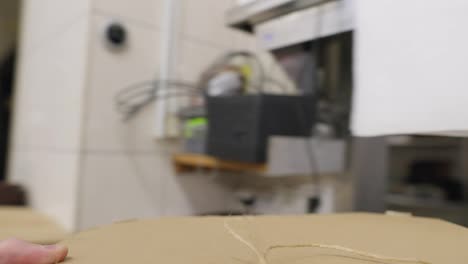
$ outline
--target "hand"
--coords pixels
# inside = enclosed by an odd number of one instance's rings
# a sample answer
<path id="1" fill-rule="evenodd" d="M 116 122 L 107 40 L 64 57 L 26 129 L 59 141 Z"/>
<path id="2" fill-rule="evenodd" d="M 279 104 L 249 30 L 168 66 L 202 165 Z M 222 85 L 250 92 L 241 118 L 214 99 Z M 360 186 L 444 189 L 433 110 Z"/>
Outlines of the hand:
<path id="1" fill-rule="evenodd" d="M 68 253 L 68 249 L 64 246 L 60 245 L 51 245 L 45 246 L 28 243 L 20 240 L 14 239 L 7 239 L 9 240 L 0 241 L 0 264 L 55 264 L 63 261 Z"/>

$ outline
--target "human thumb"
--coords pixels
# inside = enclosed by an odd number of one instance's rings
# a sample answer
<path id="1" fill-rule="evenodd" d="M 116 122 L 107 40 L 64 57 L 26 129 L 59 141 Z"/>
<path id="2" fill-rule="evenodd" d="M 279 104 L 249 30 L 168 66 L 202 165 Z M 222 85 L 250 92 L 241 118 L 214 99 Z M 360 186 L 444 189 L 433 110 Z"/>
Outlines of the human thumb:
<path id="1" fill-rule="evenodd" d="M 51 245 L 45 246 L 33 244 L 19 240 L 15 239 L 9 239 L 0 242 L 0 264 L 53 264 L 61 262 L 64 260 L 69 250 L 64 246 L 60 245 Z"/>

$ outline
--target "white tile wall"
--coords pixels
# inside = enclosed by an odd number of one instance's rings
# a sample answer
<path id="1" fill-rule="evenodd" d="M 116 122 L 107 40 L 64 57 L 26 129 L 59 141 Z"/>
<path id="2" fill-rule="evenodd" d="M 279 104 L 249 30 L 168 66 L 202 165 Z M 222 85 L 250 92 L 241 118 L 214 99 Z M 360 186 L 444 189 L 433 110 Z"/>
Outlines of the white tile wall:
<path id="1" fill-rule="evenodd" d="M 256 52 L 260 51 L 258 42 L 257 41 L 255 37 L 250 33 L 245 32 L 240 30 L 236 30 L 232 29 L 233 39 L 232 44 L 231 42 L 232 48 L 237 49 L 239 48 L 248 50 L 252 52 Z"/>
<path id="2" fill-rule="evenodd" d="M 232 45 L 235 36 L 232 29 L 228 29 L 225 25 L 224 15 L 228 8 L 232 6 L 232 1 L 228 0 L 207 0 L 201 1 L 185 0 L 181 0 L 183 3 L 183 10 L 181 19 L 183 28 L 183 35 L 193 39 L 196 39 L 205 43 L 217 45 L 223 47 L 229 47 Z"/>
<path id="3" fill-rule="evenodd" d="M 152 133 L 154 126 L 154 104 L 150 105 L 127 123 L 122 122 L 115 110 L 112 99 L 118 91 L 127 85 L 158 77 L 159 47 L 162 38 L 158 25 L 150 25 L 148 12 L 152 12 L 154 3 L 148 5 L 149 11 L 137 11 L 128 7 L 121 1 L 111 8 L 110 1 L 98 0 L 92 21 L 90 48 L 90 72 L 86 98 L 84 161 L 82 178 L 83 182 L 80 197 L 80 228 L 103 224 L 113 220 L 162 215 L 187 215 L 229 210 L 233 203 L 233 193 L 208 175 L 175 175 L 171 162 L 171 155 L 177 152 L 176 147 L 167 147 L 160 142 L 155 141 Z M 257 52 L 259 48 L 251 36 L 225 28 L 223 14 L 232 1 L 194 1 L 184 0 L 181 15 L 181 30 L 177 40 L 175 75 L 179 79 L 190 82 L 196 82 L 201 72 L 205 69 L 220 55 L 231 49 L 247 49 Z M 113 52 L 103 43 L 102 34 L 106 24 L 117 19 L 129 30 L 129 46 L 119 52 Z M 262 53 L 261 58 L 268 66 L 273 63 L 270 54 Z M 134 17 L 137 12 L 141 17 Z M 206 15 L 209 9 L 210 15 Z"/>
<path id="4" fill-rule="evenodd" d="M 10 181 L 22 184 L 28 190 L 28 199 L 34 208 L 52 217 L 66 229 L 71 230 L 75 229 L 75 215 L 77 202 L 76 198 L 79 161 L 79 153 L 75 152 L 58 152 L 46 151 L 23 150 L 19 151 L 13 151 L 11 154 L 13 158 L 10 164 Z"/>
<path id="5" fill-rule="evenodd" d="M 54 5 L 53 1 L 38 2 L 26 1 L 23 5 L 28 16 L 21 22 L 23 39 L 21 43 L 14 107 L 13 138 L 11 149 L 9 172 L 9 181 L 22 183 L 28 190 L 30 204 L 35 208 L 50 215 L 66 228 L 70 230 L 75 228 L 76 198 L 80 152 L 82 101 L 83 87 L 86 79 L 85 72 L 88 20 L 82 3 L 68 3 L 71 1 L 56 1 L 56 8 L 52 9 L 45 5 Z M 64 6 L 67 2 L 72 10 L 68 10 Z M 52 11 L 57 12 L 57 16 L 53 19 Z M 69 20 L 67 15 L 74 16 L 73 20 Z"/>
<path id="6" fill-rule="evenodd" d="M 163 198 L 164 203 L 163 212 L 164 215 L 196 215 L 213 213 L 223 211 L 228 211 L 230 199 L 233 195 L 232 191 L 225 186 L 220 184 L 214 175 L 205 172 L 198 174 L 194 173 L 183 175 L 171 175 L 164 180 Z"/>
<path id="7" fill-rule="evenodd" d="M 179 57 L 179 61 L 176 65 L 176 70 L 177 76 L 183 80 L 190 82 L 197 82 L 199 78 L 201 73 L 216 59 L 223 54 L 229 50 L 228 48 L 222 48 L 218 47 L 208 44 L 199 42 L 195 40 L 185 38 L 180 42 Z"/>
<path id="8" fill-rule="evenodd" d="M 161 189 L 165 187 L 161 185 L 163 177 L 167 177 L 171 174 L 171 170 L 164 158 L 153 155 L 118 154 L 100 153 L 87 153 L 82 164 L 82 186 L 80 196 L 79 228 L 86 228 L 98 225 L 107 224 L 113 221 L 138 218 L 160 216 L 164 200 L 163 199 Z"/>
<path id="9" fill-rule="evenodd" d="M 24 149 L 34 148 L 78 150 L 80 146 L 82 103 L 83 88 L 86 77 L 86 71 L 85 66 L 87 57 L 86 40 L 88 22 L 85 16 L 71 25 L 65 32 L 56 36 L 34 54 L 22 55 L 19 64 L 18 84 L 16 90 L 14 129 L 14 146 Z"/>
<path id="10" fill-rule="evenodd" d="M 127 85 L 156 78 L 158 73 L 160 33 L 157 27 L 152 27 L 127 19 L 121 21 L 129 32 L 129 42 L 127 48 L 117 52 L 108 49 L 102 38 L 102 30 L 108 22 L 113 20 L 113 16 L 104 15 L 98 12 L 93 17 L 90 46 L 90 67 L 86 98 L 84 159 L 82 174 L 82 187 L 80 195 L 79 229 L 106 223 L 115 220 L 163 215 L 187 215 L 218 211 L 225 208 L 226 190 L 205 176 L 178 176 L 174 173 L 171 160 L 172 155 L 178 152 L 177 146 L 156 141 L 152 133 L 154 128 L 154 104 L 150 105 L 128 122 L 123 122 L 115 110 L 113 98 L 117 92 Z M 195 42 L 184 41 L 180 45 L 185 48 L 180 52 L 182 63 L 178 64 L 188 79 L 196 79 L 196 74 L 221 52 L 209 46 Z"/>
<path id="11" fill-rule="evenodd" d="M 159 27 L 161 24 L 161 17 L 163 13 L 163 8 L 164 0 L 96 0 L 92 0 L 92 8 L 95 14 L 99 14 L 113 17 L 118 20 L 126 20 L 133 21 L 139 24 L 143 24 L 154 25 Z"/>
<path id="12" fill-rule="evenodd" d="M 86 100 L 85 129 L 85 148 L 89 150 L 124 151 L 134 150 L 143 151 L 154 151 L 153 136 L 155 115 L 154 105 L 149 106 L 132 120 L 124 122 L 116 110 L 114 102 L 115 95 L 124 88 L 133 84 L 153 80 L 158 73 L 160 33 L 158 29 L 140 25 L 132 21 L 126 20 L 122 21 L 128 32 L 128 44 L 123 50 L 115 51 L 111 50 L 106 44 L 103 37 L 103 30 L 113 17 L 98 15 L 93 15 L 93 23 L 90 40 L 90 54 L 88 83 Z"/>
<path id="13" fill-rule="evenodd" d="M 84 159 L 80 200 L 80 229 L 108 223 L 114 221 L 137 218 L 155 217 L 165 215 L 192 215 L 223 210 L 226 206 L 226 199 L 228 190 L 216 183 L 215 179 L 205 175 L 184 175 L 174 176 L 172 165 L 169 161 L 170 156 L 159 155 L 133 154 L 88 153 Z"/>
<path id="14" fill-rule="evenodd" d="M 55 36 L 64 32 L 67 31 L 69 26 L 81 18 L 87 16 L 90 6 L 90 0 L 43 0 L 39 1 L 35 0 L 23 0 L 22 7 L 22 14 L 21 39 L 22 51 L 25 55 L 33 52 L 41 46 L 48 45 Z"/>

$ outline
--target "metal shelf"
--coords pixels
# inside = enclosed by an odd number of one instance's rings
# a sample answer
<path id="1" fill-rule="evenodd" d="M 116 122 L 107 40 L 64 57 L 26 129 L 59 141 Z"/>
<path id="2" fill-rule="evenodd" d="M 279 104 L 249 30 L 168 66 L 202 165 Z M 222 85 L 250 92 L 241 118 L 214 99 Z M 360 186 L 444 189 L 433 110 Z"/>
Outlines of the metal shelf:
<path id="1" fill-rule="evenodd" d="M 267 20 L 315 5 L 331 0 L 258 0 L 251 3 L 230 9 L 226 14 L 226 21 L 227 25 L 236 28 L 253 33 L 253 25 Z"/>
<path id="2" fill-rule="evenodd" d="M 464 210 L 468 204 L 465 203 L 456 203 L 447 201 L 443 201 L 432 199 L 425 199 L 406 195 L 396 194 L 388 194 L 386 197 L 386 203 L 389 205 L 401 206 L 415 208 L 430 208 L 457 209 Z"/>

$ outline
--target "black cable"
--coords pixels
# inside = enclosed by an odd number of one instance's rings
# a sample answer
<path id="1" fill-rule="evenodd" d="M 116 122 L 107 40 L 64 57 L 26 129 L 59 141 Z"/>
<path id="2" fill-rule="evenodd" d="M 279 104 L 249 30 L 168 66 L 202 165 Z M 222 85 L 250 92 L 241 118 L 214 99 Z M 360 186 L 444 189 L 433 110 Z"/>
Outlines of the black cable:
<path id="1" fill-rule="evenodd" d="M 309 130 L 310 132 L 309 137 L 306 137 L 306 144 L 304 144 L 306 153 L 308 159 L 311 179 L 311 183 L 317 186 L 317 189 L 319 193 L 320 175 L 319 166 L 314 149 L 315 147 L 312 140 L 313 136 L 314 136 L 313 129 L 307 126 L 308 122 L 307 121 L 307 114 L 306 110 L 302 105 L 298 105 L 297 110 L 297 115 L 299 118 L 299 122 L 301 123 L 304 130 L 305 131 Z"/>
<path id="2" fill-rule="evenodd" d="M 132 106 L 140 104 L 138 102 L 134 103 L 128 103 L 140 97 L 144 98 L 143 102 L 146 102 L 146 98 L 150 98 L 157 93 L 160 84 L 164 83 L 171 87 L 171 90 L 177 89 L 184 90 L 203 91 L 204 85 L 195 85 L 183 82 L 171 80 L 161 81 L 163 80 L 149 80 L 129 85 L 131 86 L 126 87 L 117 93 L 115 97 L 115 103 L 119 109 L 128 105 Z M 202 75 L 208 75 L 222 67 L 226 66 L 231 59 L 240 56 L 254 61 L 258 69 L 259 75 L 258 85 L 252 85 L 259 93 L 263 93 L 263 88 L 267 82 L 274 83 L 283 90 L 281 91 L 286 91 L 284 85 L 272 78 L 266 78 L 263 67 L 257 55 L 247 51 L 238 51 L 234 52 L 231 52 L 218 58 Z"/>
<path id="3" fill-rule="evenodd" d="M 144 98 L 158 96 L 157 94 L 158 88 L 152 87 L 149 88 L 144 89 L 146 90 L 137 91 L 139 90 L 132 92 L 134 93 L 127 93 L 125 97 L 121 96 L 115 98 L 115 103 L 118 108 L 121 105 L 127 104 L 140 97 L 146 97 Z M 172 87 L 170 92 L 172 92 L 176 87 Z M 180 90 L 187 91 L 183 89 L 178 89 L 176 90 Z M 196 93 L 195 91 L 194 94 Z"/>
<path id="4" fill-rule="evenodd" d="M 146 81 L 133 84 L 125 88 L 118 92 L 114 99 L 116 108 L 123 116 L 123 120 L 129 120 L 143 108 L 155 100 L 162 98 L 167 98 L 179 96 L 193 96 L 201 93 L 196 91 L 196 87 L 190 84 L 177 81 L 156 81 Z M 156 94 L 158 93 L 160 84 L 167 84 L 171 89 L 164 96 Z M 173 93 L 174 88 L 175 90 L 184 91 L 181 93 Z"/>
<path id="5" fill-rule="evenodd" d="M 315 212 L 320 205 L 321 189 L 320 173 L 318 161 L 316 157 L 315 148 L 312 139 L 315 134 L 315 130 L 313 126 L 310 131 L 310 135 L 305 145 L 306 155 L 308 156 L 309 164 L 311 170 L 310 175 L 313 186 L 314 185 L 316 192 L 315 196 L 308 202 L 313 201 L 313 203 L 309 207 L 309 212 Z M 316 38 L 317 38 L 314 42 L 314 48 L 316 68 L 316 76 L 314 85 L 317 89 L 314 94 L 314 101 L 318 104 L 320 93 L 321 87 L 319 78 L 318 73 L 317 75 L 320 65 L 320 53 L 321 49 L 320 44 L 320 36 L 322 24 L 322 11 L 320 6 L 317 6 L 317 11 Z M 306 121 L 305 117 L 307 113 L 303 107 L 299 115 L 305 127 Z M 305 63 L 303 67 L 307 66 Z M 315 114 L 317 117 L 318 113 Z"/>
<path id="6" fill-rule="evenodd" d="M 188 89 L 196 90 L 197 88 L 196 86 L 188 83 L 176 81 L 168 80 L 165 81 L 161 80 L 149 80 L 145 81 L 129 85 L 121 90 L 116 94 L 115 98 L 118 98 L 124 96 L 128 93 L 132 92 L 136 89 L 138 89 L 142 87 L 151 87 L 155 89 L 161 84 L 166 84 L 169 86 L 173 86 L 173 88 L 177 88 Z"/>
<path id="7" fill-rule="evenodd" d="M 125 120 L 131 119 L 136 114 L 143 108 L 155 100 L 177 96 L 190 96 L 203 95 L 205 92 L 207 79 L 203 78 L 210 77 L 221 69 L 229 65 L 230 61 L 237 57 L 243 57 L 249 60 L 256 66 L 257 70 L 258 79 L 249 86 L 254 89 L 260 94 L 265 92 L 265 87 L 267 83 L 272 83 L 279 87 L 283 92 L 287 91 L 286 87 L 280 82 L 265 75 L 264 68 L 258 56 L 251 52 L 247 51 L 234 51 L 226 54 L 218 58 L 202 74 L 202 78 L 198 85 L 174 80 L 148 80 L 129 85 L 121 90 L 115 95 L 114 100 L 117 111 L 123 115 Z M 161 84 L 165 84 L 169 87 L 168 94 L 163 97 L 157 93 Z M 182 91 L 177 94 L 172 94 L 173 90 Z"/>
<path id="8" fill-rule="evenodd" d="M 144 101 L 140 102 L 137 104 L 126 106 L 129 108 L 125 110 L 120 109 L 122 110 L 118 111 L 121 112 L 124 116 L 123 120 L 125 120 L 125 121 L 130 119 L 135 115 L 143 108 L 154 101 L 158 100 L 159 99 L 165 99 L 177 97 L 193 96 L 193 94 L 185 93 L 175 93 L 171 94 L 167 94 L 163 96 L 154 96 L 146 98 Z"/>

